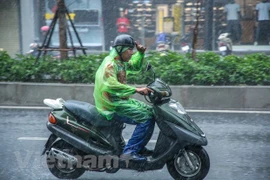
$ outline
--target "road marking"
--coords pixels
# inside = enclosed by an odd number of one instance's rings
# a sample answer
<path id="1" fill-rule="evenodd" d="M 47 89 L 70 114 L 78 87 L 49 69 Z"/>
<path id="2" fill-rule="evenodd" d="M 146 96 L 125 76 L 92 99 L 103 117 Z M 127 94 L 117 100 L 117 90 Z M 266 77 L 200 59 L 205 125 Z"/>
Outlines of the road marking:
<path id="1" fill-rule="evenodd" d="M 20 137 L 16 140 L 23 140 L 36 141 L 47 141 L 48 139 L 49 138 L 41 137 Z"/>
<path id="2" fill-rule="evenodd" d="M 25 141 L 23 140 L 30 141 L 46 141 L 49 139 L 45 137 L 20 137 L 16 139 L 18 140 L 22 140 Z M 156 140 L 150 140 L 149 143 L 155 143 L 158 141 Z M 128 142 L 128 139 L 125 139 L 125 142 Z"/>
<path id="3" fill-rule="evenodd" d="M 252 111 L 236 110 L 185 110 L 188 112 L 194 112 L 209 113 L 247 113 L 262 114 L 270 114 L 270 111 Z"/>
<path id="4" fill-rule="evenodd" d="M 34 109 L 39 110 L 50 109 L 52 108 L 46 107 L 32 106 L 0 106 L 0 109 Z"/>
<path id="5" fill-rule="evenodd" d="M 262 111 L 246 110 L 200 110 L 190 109 L 186 109 L 186 112 L 191 112 L 208 113 L 243 113 L 260 114 L 270 114 L 270 111 Z M 50 109 L 52 108 L 40 106 L 0 106 L 0 109 L 25 109 L 30 110 L 28 109 L 37 110 L 41 110 Z"/>

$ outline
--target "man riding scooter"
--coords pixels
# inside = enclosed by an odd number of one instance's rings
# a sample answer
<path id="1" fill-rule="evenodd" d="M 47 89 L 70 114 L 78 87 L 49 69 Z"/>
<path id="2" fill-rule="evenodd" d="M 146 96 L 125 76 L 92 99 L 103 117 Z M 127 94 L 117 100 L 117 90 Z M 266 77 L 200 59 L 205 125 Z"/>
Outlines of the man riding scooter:
<path id="1" fill-rule="evenodd" d="M 155 122 L 153 119 L 152 108 L 145 103 L 128 97 L 136 93 L 139 93 L 143 95 L 146 95 L 153 90 L 146 87 L 142 87 L 138 88 L 127 85 L 127 74 L 139 72 L 142 68 L 142 64 L 146 48 L 141 45 L 137 44 L 131 36 L 126 34 L 123 34 L 116 37 L 113 44 L 113 47 L 109 54 L 103 61 L 96 73 L 95 82 L 94 97 L 97 110 L 109 121 L 113 119 L 129 124 L 136 125 L 135 129 L 130 140 L 129 140 L 122 153 L 121 158 L 125 158 L 136 161 L 143 161 L 147 159 L 144 155 L 150 155 L 152 151 L 145 148 L 153 133 Z M 136 45 L 137 52 L 133 55 L 133 49 Z"/>
<path id="2" fill-rule="evenodd" d="M 46 159 L 49 170 L 55 176 L 62 179 L 75 179 L 81 176 L 86 171 L 90 171 L 112 173 L 116 173 L 120 169 L 127 169 L 139 171 L 149 171 L 161 169 L 166 165 L 169 173 L 175 179 L 194 179 L 192 180 L 204 179 L 208 172 L 210 167 L 210 160 L 208 154 L 202 146 L 207 146 L 207 138 L 203 132 L 185 111 L 180 102 L 170 98 L 172 94 L 171 87 L 159 78 L 156 78 L 154 73 L 154 79 L 146 87 L 138 88 L 127 85 L 126 74 L 141 70 L 142 62 L 145 50 L 143 46 L 136 44 L 131 36 L 125 34 L 116 37 L 111 52 L 104 60 L 97 71 L 95 83 L 94 95 L 96 106 L 86 102 L 71 100 L 66 101 L 60 98 L 55 100 L 51 99 L 45 99 L 44 103 L 54 110 L 49 113 L 47 125 L 48 130 L 52 132 L 45 145 L 42 154 L 46 154 Z M 136 128 L 126 146 L 123 139 L 122 132 L 125 123 L 136 125 Z M 152 135 L 156 123 L 159 129 L 157 141 L 155 145 L 154 151 L 147 150 L 145 147 Z M 142 102 L 128 97 L 136 93 L 145 94 L 145 100 L 149 102 L 150 106 Z M 136 45 L 138 51 L 133 55 L 133 49 Z M 145 70 L 150 70 L 152 65 L 148 64 Z M 98 160 L 95 162 L 91 161 L 94 159 Z"/>

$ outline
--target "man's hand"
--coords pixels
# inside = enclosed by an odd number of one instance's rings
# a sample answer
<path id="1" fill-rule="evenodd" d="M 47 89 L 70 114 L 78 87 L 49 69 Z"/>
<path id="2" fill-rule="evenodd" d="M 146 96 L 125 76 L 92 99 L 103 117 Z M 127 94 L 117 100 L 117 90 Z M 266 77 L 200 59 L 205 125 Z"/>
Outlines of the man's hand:
<path id="1" fill-rule="evenodd" d="M 142 95 L 147 95 L 151 92 L 152 92 L 154 91 L 146 87 L 141 87 L 143 88 L 136 88 L 136 92 L 141 94 Z"/>
<path id="2" fill-rule="evenodd" d="M 135 41 L 136 47 L 136 49 L 142 54 L 145 52 L 146 48 L 142 45 L 141 45 L 136 42 Z"/>

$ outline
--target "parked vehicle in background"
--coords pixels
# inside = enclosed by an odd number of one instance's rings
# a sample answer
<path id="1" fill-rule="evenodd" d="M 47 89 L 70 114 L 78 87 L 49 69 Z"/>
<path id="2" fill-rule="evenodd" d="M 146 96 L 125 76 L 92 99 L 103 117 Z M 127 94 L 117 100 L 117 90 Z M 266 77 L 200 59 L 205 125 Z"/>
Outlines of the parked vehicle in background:
<path id="1" fill-rule="evenodd" d="M 162 33 L 157 34 L 156 41 L 156 51 L 162 52 L 165 51 L 170 50 L 170 46 L 171 42 L 170 38 L 167 34 L 162 32 Z"/>
<path id="2" fill-rule="evenodd" d="M 39 51 L 38 50 L 39 47 L 37 42 L 34 42 L 29 45 L 30 50 L 25 54 L 27 55 L 31 55 L 35 57 L 37 57 Z"/>
<path id="3" fill-rule="evenodd" d="M 174 47 L 176 39 L 176 37 L 177 37 L 179 33 L 178 32 L 166 33 L 162 32 L 157 35 L 156 42 L 156 51 L 162 52 L 170 50 L 174 51 L 175 50 Z"/>
<path id="4" fill-rule="evenodd" d="M 221 55 L 224 56 L 230 55 L 232 52 L 232 41 L 230 37 L 230 34 L 228 33 L 221 33 L 218 38 L 218 49 Z"/>
<path id="5" fill-rule="evenodd" d="M 183 35 L 180 40 L 181 50 L 182 51 L 185 53 L 187 53 L 191 52 L 192 48 L 192 43 L 191 43 L 192 41 L 190 35 L 191 34 L 185 34 L 187 35 Z"/>

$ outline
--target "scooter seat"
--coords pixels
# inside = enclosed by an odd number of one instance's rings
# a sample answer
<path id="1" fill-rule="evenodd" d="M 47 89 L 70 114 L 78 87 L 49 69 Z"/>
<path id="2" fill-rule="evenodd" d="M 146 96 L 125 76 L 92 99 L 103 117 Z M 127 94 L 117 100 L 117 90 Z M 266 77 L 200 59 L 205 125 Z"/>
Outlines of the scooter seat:
<path id="1" fill-rule="evenodd" d="M 107 127 L 112 126 L 114 121 L 112 120 L 109 121 L 98 112 L 95 106 L 89 103 L 80 101 L 72 100 L 68 100 L 63 104 L 64 106 L 64 108 L 78 119 L 78 121 L 84 122 L 91 125 L 98 127 Z"/>

